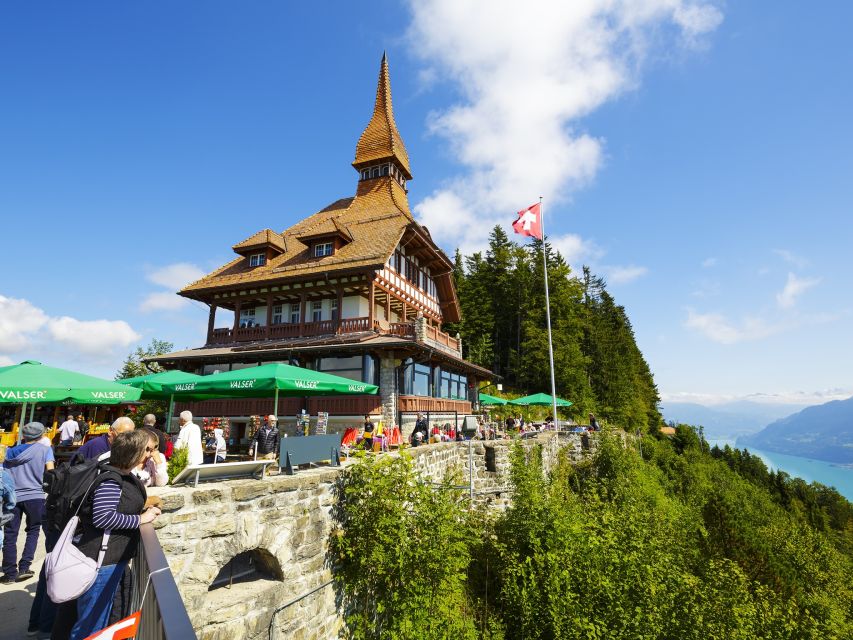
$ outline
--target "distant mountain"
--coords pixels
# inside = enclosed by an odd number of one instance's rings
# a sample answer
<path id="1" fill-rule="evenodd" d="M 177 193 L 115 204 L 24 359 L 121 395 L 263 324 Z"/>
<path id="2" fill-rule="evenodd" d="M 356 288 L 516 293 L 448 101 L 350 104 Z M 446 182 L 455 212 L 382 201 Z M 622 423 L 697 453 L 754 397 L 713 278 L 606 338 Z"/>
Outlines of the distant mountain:
<path id="1" fill-rule="evenodd" d="M 739 437 L 737 443 L 739 447 L 748 446 L 775 452 L 837 463 L 853 463 L 853 397 L 843 400 L 839 400 L 816 406 L 808 407 L 797 413 L 774 422 L 758 433 Z"/>
<path id="2" fill-rule="evenodd" d="M 681 403 L 675 402 L 663 403 L 661 409 L 666 420 L 704 427 L 705 439 L 733 439 L 758 432 L 771 422 L 801 410 L 807 405 L 799 404 L 782 404 L 760 403 L 743 400 L 709 406 L 693 403 Z"/>

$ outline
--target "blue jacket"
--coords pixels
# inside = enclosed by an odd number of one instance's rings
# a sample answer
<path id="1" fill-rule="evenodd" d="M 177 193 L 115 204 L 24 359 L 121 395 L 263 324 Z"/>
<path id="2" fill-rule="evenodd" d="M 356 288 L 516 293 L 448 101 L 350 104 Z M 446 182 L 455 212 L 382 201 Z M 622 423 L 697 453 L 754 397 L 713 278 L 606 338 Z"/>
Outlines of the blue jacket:
<path id="1" fill-rule="evenodd" d="M 16 504 L 15 485 L 14 480 L 11 475 L 4 469 L 0 466 L 0 524 L 4 524 L 4 515 L 11 512 L 14 508 Z"/>

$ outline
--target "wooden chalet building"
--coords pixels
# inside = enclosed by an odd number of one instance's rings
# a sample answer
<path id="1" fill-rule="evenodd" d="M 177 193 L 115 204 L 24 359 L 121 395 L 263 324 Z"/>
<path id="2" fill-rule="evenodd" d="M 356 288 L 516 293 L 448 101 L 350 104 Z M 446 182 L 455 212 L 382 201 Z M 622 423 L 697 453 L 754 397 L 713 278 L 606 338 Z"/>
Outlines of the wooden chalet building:
<path id="1" fill-rule="evenodd" d="M 303 407 L 311 415 L 327 410 L 331 424 L 350 425 L 368 413 L 410 431 L 417 412 L 430 413 L 431 422 L 447 422 L 472 411 L 480 381 L 493 377 L 490 371 L 463 360 L 460 339 L 442 332 L 442 323 L 460 321 L 460 310 L 452 276 L 453 262 L 435 245 L 427 229 L 415 221 L 408 204 L 406 184 L 412 177 L 408 156 L 394 120 L 387 60 L 382 58 L 373 115 L 357 143 L 353 165 L 359 176 L 355 196 L 338 200 L 280 233 L 267 228 L 234 245 L 235 259 L 180 291 L 180 295 L 210 305 L 206 345 L 153 358 L 163 366 L 204 374 L 280 361 L 380 385 L 380 396 L 281 398 L 278 411 L 286 426 Z M 210 400 L 186 405 L 195 415 L 239 418 L 270 413 L 271 399 Z M 218 308 L 234 312 L 233 327 L 215 328 Z"/>

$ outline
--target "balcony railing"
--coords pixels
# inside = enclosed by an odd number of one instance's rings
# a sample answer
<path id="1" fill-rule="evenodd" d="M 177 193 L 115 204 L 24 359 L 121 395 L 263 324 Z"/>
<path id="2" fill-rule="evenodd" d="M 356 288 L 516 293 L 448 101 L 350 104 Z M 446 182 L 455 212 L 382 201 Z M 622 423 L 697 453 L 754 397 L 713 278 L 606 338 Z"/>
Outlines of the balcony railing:
<path id="1" fill-rule="evenodd" d="M 197 638 L 180 594 L 152 524 L 145 524 L 140 527 L 140 541 L 137 555 L 133 562 L 133 571 L 134 593 L 132 605 L 133 612 L 141 609 L 140 627 L 135 639 L 140 640 L 189 640 Z"/>
<path id="2" fill-rule="evenodd" d="M 427 325 L 425 334 L 426 338 L 455 351 L 459 351 L 459 341 L 434 327 Z"/>
<path id="3" fill-rule="evenodd" d="M 328 336 L 373 331 L 379 334 L 396 336 L 411 339 L 416 339 L 415 323 L 409 322 L 392 322 L 373 320 L 372 325 L 369 317 L 361 317 L 336 320 L 324 320 L 315 322 L 274 324 L 268 327 L 264 326 L 242 327 L 237 329 L 225 328 L 214 329 L 208 337 L 208 345 L 224 345 L 242 342 L 258 342 L 268 340 L 283 340 L 304 337 Z M 456 352 L 460 351 L 459 341 L 434 327 L 425 324 L 425 338 L 440 346 Z"/>

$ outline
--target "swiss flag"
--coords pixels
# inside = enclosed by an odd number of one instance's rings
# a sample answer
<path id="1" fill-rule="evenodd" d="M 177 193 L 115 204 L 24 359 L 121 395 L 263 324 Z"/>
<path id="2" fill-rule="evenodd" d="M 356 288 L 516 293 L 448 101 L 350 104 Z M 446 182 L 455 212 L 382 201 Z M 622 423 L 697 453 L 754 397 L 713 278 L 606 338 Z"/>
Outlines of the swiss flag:
<path id="1" fill-rule="evenodd" d="M 130 616 L 119 621 L 102 630 L 96 632 L 84 639 L 87 640 L 126 640 L 134 638 L 138 631 L 141 611 L 137 611 Z"/>
<path id="2" fill-rule="evenodd" d="M 523 210 L 518 212 L 518 219 L 511 224 L 516 233 L 526 236 L 531 236 L 541 240 L 542 239 L 541 222 L 541 204 L 537 203 Z"/>

